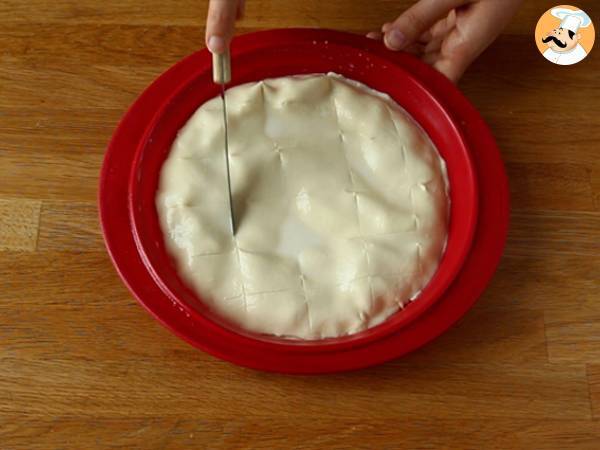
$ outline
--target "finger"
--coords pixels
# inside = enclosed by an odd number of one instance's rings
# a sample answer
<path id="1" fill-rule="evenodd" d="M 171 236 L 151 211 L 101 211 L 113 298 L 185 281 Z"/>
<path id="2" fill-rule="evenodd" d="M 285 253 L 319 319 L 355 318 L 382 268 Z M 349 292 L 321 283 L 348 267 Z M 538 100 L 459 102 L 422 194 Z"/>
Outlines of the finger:
<path id="1" fill-rule="evenodd" d="M 465 62 L 447 59 L 439 59 L 433 63 L 433 67 L 444 75 L 454 83 L 457 83 L 460 78 L 464 73 L 469 64 Z"/>
<path id="2" fill-rule="evenodd" d="M 458 30 L 454 29 L 445 37 L 439 41 L 439 49 L 435 48 L 432 41 L 429 51 L 432 55 L 438 55 L 433 61 L 429 62 L 432 66 L 453 82 L 456 83 L 479 53 L 479 52 L 473 41 L 464 35 Z"/>
<path id="3" fill-rule="evenodd" d="M 440 38 L 436 39 L 434 39 L 430 41 L 425 45 L 424 52 L 426 53 L 439 52 L 441 49 L 443 42 L 444 41 Z"/>
<path id="4" fill-rule="evenodd" d="M 405 52 L 410 53 L 417 56 L 422 55 L 425 49 L 425 44 L 420 42 L 415 43 L 408 46 L 404 49 Z M 368 38 L 381 41 L 383 38 L 383 33 L 374 31 L 375 32 L 370 32 L 365 36 Z"/>
<path id="5" fill-rule="evenodd" d="M 232 36 L 233 36 L 236 16 L 238 12 L 238 0 L 210 0 L 207 19 L 206 30 L 206 44 L 210 51 L 214 53 L 222 53 L 226 51 Z"/>
<path id="6" fill-rule="evenodd" d="M 433 36 L 432 32 L 431 30 L 427 30 L 419 36 L 417 42 L 421 44 L 426 44 L 430 42 L 432 40 Z"/>
<path id="7" fill-rule="evenodd" d="M 420 36 L 417 42 L 424 45 L 424 53 L 438 52 L 440 51 L 443 41 L 452 30 L 454 28 L 456 15 L 454 10 L 452 10 L 447 17 L 444 18 L 435 23 L 432 27 Z"/>
<path id="8" fill-rule="evenodd" d="M 435 63 L 439 60 L 440 56 L 439 52 L 428 52 L 424 54 L 423 55 L 421 59 L 427 64 L 431 65 L 435 67 Z"/>
<path id="9" fill-rule="evenodd" d="M 470 4 L 467 9 L 462 9 L 462 21 L 460 27 L 455 27 L 442 42 L 441 53 L 443 57 L 434 63 L 434 67 L 454 82 L 458 81 L 471 63 L 488 47 L 507 24 L 520 5 L 520 0 L 498 2 L 478 2 Z M 490 21 L 491 17 L 495 20 Z"/>
<path id="10" fill-rule="evenodd" d="M 383 33 L 376 31 L 371 32 L 367 33 L 366 37 L 375 40 L 382 40 L 383 36 Z"/>
<path id="11" fill-rule="evenodd" d="M 424 54 L 425 48 L 423 44 L 419 43 L 413 43 L 404 48 L 403 51 L 412 54 L 416 56 L 420 56 Z"/>
<path id="12" fill-rule="evenodd" d="M 420 0 L 396 19 L 391 26 L 386 27 L 384 39 L 387 47 L 393 50 L 400 50 L 418 40 L 419 37 L 453 9 L 471 1 L 472 0 Z"/>
<path id="13" fill-rule="evenodd" d="M 452 9 L 448 15 L 433 25 L 430 31 L 433 39 L 444 37 L 455 27 L 456 23 L 456 10 Z"/>

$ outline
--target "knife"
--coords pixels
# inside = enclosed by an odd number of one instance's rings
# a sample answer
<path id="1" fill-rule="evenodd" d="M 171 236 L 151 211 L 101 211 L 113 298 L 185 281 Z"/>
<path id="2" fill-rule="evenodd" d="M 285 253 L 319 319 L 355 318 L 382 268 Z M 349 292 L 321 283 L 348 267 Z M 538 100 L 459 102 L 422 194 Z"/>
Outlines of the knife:
<path id="1" fill-rule="evenodd" d="M 235 236 L 236 230 L 236 225 L 233 206 L 229 156 L 228 139 L 228 128 L 227 111 L 225 95 L 225 85 L 231 81 L 231 77 L 230 54 L 228 49 L 223 53 L 213 53 L 212 59 L 213 69 L 213 81 L 217 84 L 221 85 L 221 94 L 223 115 L 224 127 L 224 143 L 226 167 L 227 183 L 229 198 L 229 206 L 231 229 L 232 235 Z"/>

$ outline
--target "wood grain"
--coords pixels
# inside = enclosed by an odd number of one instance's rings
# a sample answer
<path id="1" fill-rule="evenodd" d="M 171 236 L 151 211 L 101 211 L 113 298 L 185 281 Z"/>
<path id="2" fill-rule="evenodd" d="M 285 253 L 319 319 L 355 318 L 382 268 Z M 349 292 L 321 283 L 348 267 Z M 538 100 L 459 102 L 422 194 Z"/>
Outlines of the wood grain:
<path id="1" fill-rule="evenodd" d="M 80 442 L 83 446 L 128 450 L 136 447 L 139 442 L 145 442 L 144 448 L 154 450 L 189 448 L 218 448 L 235 449 L 248 448 L 247 436 L 253 436 L 251 448 L 256 450 L 324 448 L 336 450 L 358 449 L 363 450 L 375 448 L 384 450 L 407 449 L 430 449 L 434 448 L 476 450 L 483 448 L 493 450 L 505 450 L 509 448 L 532 448 L 539 450 L 574 448 L 584 450 L 596 450 L 600 432 L 591 421 L 523 420 L 483 420 L 423 419 L 399 422 L 391 420 L 378 422 L 361 419 L 350 420 L 330 419 L 305 422 L 291 421 L 284 418 L 274 418 L 270 420 L 240 419 L 223 420 L 206 418 L 168 419 L 124 418 L 120 419 L 57 417 L 53 419 L 36 419 L 12 417 L 4 441 L 10 449 L 25 441 L 33 441 L 30 450 L 44 450 L 48 448 L 64 448 Z M 82 429 L 90 430 L 83 437 L 75 438 Z M 207 441 L 213 445 L 203 447 Z M 0 440 L 4 436 L 0 430 Z"/>
<path id="2" fill-rule="evenodd" d="M 595 210 L 600 213 L 600 164 L 596 163 L 591 165 L 590 175 L 593 194 L 594 200 Z"/>
<path id="3" fill-rule="evenodd" d="M 132 358 L 131 362 L 86 360 L 84 365 L 61 359 L 23 359 L 5 358 L 0 369 L 0 389 L 10 392 L 11 403 L 0 406 L 0 411 L 13 414 L 19 412 L 34 416 L 55 415 L 67 411 L 72 415 L 85 417 L 102 416 L 125 417 L 136 415 L 143 417 L 175 417 L 184 415 L 201 405 L 203 415 L 223 419 L 234 417 L 240 410 L 249 417 L 268 419 L 278 415 L 297 421 L 311 421 L 326 417 L 336 417 L 347 420 L 355 419 L 357 411 L 370 420 L 383 420 L 392 417 L 399 421 L 432 418 L 468 419 L 484 416 L 489 418 L 588 419 L 592 416 L 585 368 L 541 363 L 534 368 L 526 365 L 452 364 L 451 369 L 444 363 L 422 365 L 406 360 L 350 374 L 313 377 L 283 377 L 278 375 L 259 373 L 218 362 L 205 363 L 207 356 L 200 355 L 193 357 L 164 359 L 159 365 L 156 359 Z M 199 383 L 211 385 L 211 389 L 200 388 Z M 352 408 L 344 408 L 350 397 Z"/>
<path id="4" fill-rule="evenodd" d="M 592 364 L 587 366 L 588 384 L 589 382 L 593 418 L 597 420 L 600 419 L 600 364 Z"/>
<path id="5" fill-rule="evenodd" d="M 600 228 L 600 216 L 595 212 L 580 212 L 575 205 L 572 211 L 559 210 L 548 210 L 534 211 L 531 207 L 528 212 L 512 211 L 511 222 L 514 226 L 510 238 L 511 245 L 508 250 L 512 254 L 519 252 L 525 254 L 551 255 L 555 254 L 585 256 L 592 257 L 600 255 L 600 242 L 596 233 Z M 521 197 L 513 194 L 514 203 L 518 202 Z M 593 204 L 590 203 L 588 210 L 593 210 Z M 599 275 L 598 269 L 595 274 Z"/>
<path id="6" fill-rule="evenodd" d="M 75 305 L 91 307 L 101 304 L 107 308 L 120 302 L 134 303 L 127 290 L 120 282 L 117 275 L 111 265 L 110 259 L 102 247 L 93 252 L 3 252 L 0 267 L 0 278 L 3 284 L 0 293 L 3 308 L 15 308 L 21 311 L 29 305 L 41 307 L 50 311 L 57 306 Z"/>
<path id="7" fill-rule="evenodd" d="M 99 218 L 96 203 L 88 202 L 43 201 L 40 217 L 40 231 L 37 246 L 37 251 L 44 251 L 55 250 L 92 251 L 102 247 L 103 243 L 102 236 L 99 226 Z"/>
<path id="8" fill-rule="evenodd" d="M 98 170 L 102 163 L 103 155 L 97 152 L 80 151 L 68 154 L 52 153 L 35 153 L 33 156 L 24 151 L 3 150 L 0 162 L 0 171 L 3 175 L 3 180 L 0 184 L 0 195 L 7 198 L 14 197 L 37 198 L 57 200 L 94 201 L 97 195 Z"/>
<path id="9" fill-rule="evenodd" d="M 3 157 L 20 153 L 31 155 L 43 154 L 48 155 L 88 154 L 93 153 L 103 156 L 108 138 L 124 111 L 117 109 L 89 109 L 23 108 L 19 107 L 6 110 L 1 110 L 0 131 L 2 138 Z"/>
<path id="10" fill-rule="evenodd" d="M 140 308 L 119 279 L 103 246 L 96 208 L 98 176 L 106 144 L 125 109 L 156 76 L 203 44 L 206 0 L 54 0 L 0 0 L 0 450 L 109 449 L 301 449 L 316 448 L 331 449 L 599 449 L 600 434 L 600 165 L 598 161 L 600 101 L 600 50 L 596 47 L 584 62 L 570 68 L 550 65 L 537 53 L 532 36 L 537 18 L 553 4 L 540 0 L 528 0 L 505 32 L 472 66 L 459 85 L 483 115 L 496 136 L 507 165 L 512 197 L 511 229 L 505 256 L 492 283 L 474 308 L 446 334 L 412 355 L 376 368 L 335 376 L 292 377 L 261 373 L 239 368 L 201 353 L 171 334 Z M 315 26 L 362 32 L 378 28 L 413 2 L 406 0 L 351 1 L 347 0 L 247 0 L 247 17 L 240 25 L 240 32 L 282 26 Z M 600 8 L 596 0 L 581 0 L 577 3 L 600 25 Z"/>
<path id="11" fill-rule="evenodd" d="M 0 250 L 16 250 L 31 251 L 35 250 L 37 241 L 38 234 L 41 202 L 37 200 L 13 199 L 0 199 Z"/>

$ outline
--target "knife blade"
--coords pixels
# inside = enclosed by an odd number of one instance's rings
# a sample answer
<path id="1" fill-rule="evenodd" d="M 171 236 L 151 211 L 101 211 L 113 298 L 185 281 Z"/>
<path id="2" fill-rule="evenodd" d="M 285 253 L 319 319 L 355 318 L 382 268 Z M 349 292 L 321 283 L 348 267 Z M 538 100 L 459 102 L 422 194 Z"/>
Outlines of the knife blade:
<path id="1" fill-rule="evenodd" d="M 231 81 L 230 53 L 228 49 L 226 52 L 219 54 L 213 52 L 213 81 L 217 84 L 221 85 L 221 95 L 223 115 L 224 131 L 224 144 L 227 182 L 227 186 L 229 197 L 229 205 L 230 219 L 232 235 L 236 234 L 236 225 L 234 211 L 231 181 L 230 168 L 228 141 L 229 133 L 227 116 L 227 112 L 225 92 L 225 85 Z"/>

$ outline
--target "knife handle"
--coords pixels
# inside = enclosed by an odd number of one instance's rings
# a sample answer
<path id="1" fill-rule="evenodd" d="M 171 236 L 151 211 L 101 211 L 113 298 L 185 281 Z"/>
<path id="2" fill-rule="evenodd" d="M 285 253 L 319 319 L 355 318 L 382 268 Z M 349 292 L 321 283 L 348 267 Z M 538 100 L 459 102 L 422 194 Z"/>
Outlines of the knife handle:
<path id="1" fill-rule="evenodd" d="M 213 77 L 213 81 L 217 84 L 225 85 L 231 81 L 231 72 L 230 53 L 228 48 L 224 53 L 212 53 Z"/>

